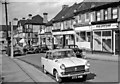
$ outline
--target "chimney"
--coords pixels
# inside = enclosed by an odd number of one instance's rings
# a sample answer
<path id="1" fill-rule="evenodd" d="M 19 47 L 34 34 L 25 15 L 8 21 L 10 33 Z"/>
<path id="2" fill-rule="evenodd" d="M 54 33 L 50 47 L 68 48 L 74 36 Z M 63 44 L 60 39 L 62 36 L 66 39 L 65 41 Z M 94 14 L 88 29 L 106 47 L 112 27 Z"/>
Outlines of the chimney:
<path id="1" fill-rule="evenodd" d="M 43 17 L 44 15 L 43 19 L 43 23 L 47 23 L 48 21 L 48 15 L 47 17 L 48 13 L 43 13 Z"/>
<path id="2" fill-rule="evenodd" d="M 68 5 L 62 5 L 62 9 L 64 9 L 68 7 Z"/>
<path id="3" fill-rule="evenodd" d="M 22 20 L 25 20 L 25 17 L 23 17 Z"/>
<path id="4" fill-rule="evenodd" d="M 28 19 L 32 19 L 32 14 L 28 14 Z"/>

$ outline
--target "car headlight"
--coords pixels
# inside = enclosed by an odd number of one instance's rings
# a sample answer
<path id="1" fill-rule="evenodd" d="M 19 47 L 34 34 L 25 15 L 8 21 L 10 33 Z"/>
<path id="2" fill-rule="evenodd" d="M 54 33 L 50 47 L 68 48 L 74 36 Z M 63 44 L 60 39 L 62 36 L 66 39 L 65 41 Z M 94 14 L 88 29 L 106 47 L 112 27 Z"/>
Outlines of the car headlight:
<path id="1" fill-rule="evenodd" d="M 90 63 L 87 61 L 85 65 L 88 67 L 90 67 Z"/>
<path id="2" fill-rule="evenodd" d="M 65 65 L 63 64 L 59 67 L 63 70 L 65 70 Z"/>

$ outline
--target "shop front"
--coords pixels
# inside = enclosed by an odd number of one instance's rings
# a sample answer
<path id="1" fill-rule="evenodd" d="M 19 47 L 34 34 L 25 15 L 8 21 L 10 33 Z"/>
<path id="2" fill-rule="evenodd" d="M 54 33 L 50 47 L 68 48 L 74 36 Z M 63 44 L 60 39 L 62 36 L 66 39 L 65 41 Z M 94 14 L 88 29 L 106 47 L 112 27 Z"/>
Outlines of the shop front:
<path id="1" fill-rule="evenodd" d="M 62 31 L 60 32 L 53 32 L 54 40 L 54 45 L 57 45 L 62 48 L 66 45 L 74 45 L 75 43 L 75 37 L 74 36 L 75 32 L 73 31 Z"/>
<path id="2" fill-rule="evenodd" d="M 92 40 L 93 44 L 93 50 L 96 51 L 108 52 L 112 53 L 116 53 L 118 48 L 117 45 L 118 47 L 118 42 L 117 44 L 118 40 L 117 42 L 118 36 L 117 37 L 118 33 L 117 30 L 118 32 L 118 23 L 108 23 L 110 24 L 106 24 L 94 25 L 92 26 L 93 34 L 93 42 Z"/>
<path id="3" fill-rule="evenodd" d="M 83 48 L 91 50 L 91 27 L 89 26 L 82 26 L 80 27 L 76 27 L 75 30 L 76 42 L 76 46 L 77 44 L 79 48 Z"/>

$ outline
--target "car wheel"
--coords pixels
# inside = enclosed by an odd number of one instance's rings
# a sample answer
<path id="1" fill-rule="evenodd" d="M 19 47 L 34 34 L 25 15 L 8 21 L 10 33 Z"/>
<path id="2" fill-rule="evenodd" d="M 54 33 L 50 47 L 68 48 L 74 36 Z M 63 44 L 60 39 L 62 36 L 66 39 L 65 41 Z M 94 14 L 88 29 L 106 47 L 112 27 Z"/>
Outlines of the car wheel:
<path id="1" fill-rule="evenodd" d="M 44 67 L 43 65 L 43 73 L 47 74 L 47 72 Z"/>
<path id="2" fill-rule="evenodd" d="M 82 81 L 86 81 L 87 77 L 87 75 L 83 75 L 82 80 Z"/>
<path id="3" fill-rule="evenodd" d="M 61 81 L 62 83 L 62 80 L 57 71 L 55 71 L 55 77 L 56 81 L 60 83 Z"/>

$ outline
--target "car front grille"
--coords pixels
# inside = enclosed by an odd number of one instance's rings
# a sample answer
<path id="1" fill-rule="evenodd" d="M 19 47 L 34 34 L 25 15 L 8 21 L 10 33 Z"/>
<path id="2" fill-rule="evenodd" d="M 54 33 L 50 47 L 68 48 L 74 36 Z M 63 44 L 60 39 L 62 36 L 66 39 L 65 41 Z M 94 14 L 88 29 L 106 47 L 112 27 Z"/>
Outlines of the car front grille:
<path id="1" fill-rule="evenodd" d="M 77 66 L 65 68 L 65 74 L 70 74 L 81 73 L 85 71 L 85 65 L 80 65 L 82 66 Z"/>

